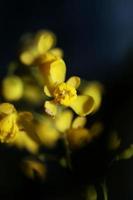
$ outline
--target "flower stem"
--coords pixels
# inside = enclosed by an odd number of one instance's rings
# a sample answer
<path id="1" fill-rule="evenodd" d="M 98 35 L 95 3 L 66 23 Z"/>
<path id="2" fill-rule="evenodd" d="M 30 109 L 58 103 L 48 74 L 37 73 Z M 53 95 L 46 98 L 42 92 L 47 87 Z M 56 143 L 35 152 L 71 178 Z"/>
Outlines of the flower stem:
<path id="1" fill-rule="evenodd" d="M 64 135 L 64 139 L 63 137 L 64 141 L 64 142 L 66 153 L 67 164 L 69 169 L 72 170 L 71 156 L 71 153 L 68 141 L 65 133 Z"/>

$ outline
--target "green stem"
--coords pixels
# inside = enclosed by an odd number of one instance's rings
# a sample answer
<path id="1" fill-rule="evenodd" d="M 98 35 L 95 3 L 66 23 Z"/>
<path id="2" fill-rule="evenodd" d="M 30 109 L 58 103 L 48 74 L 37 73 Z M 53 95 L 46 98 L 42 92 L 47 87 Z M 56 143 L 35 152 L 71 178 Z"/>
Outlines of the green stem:
<path id="1" fill-rule="evenodd" d="M 71 157 L 71 153 L 68 141 L 66 135 L 67 134 L 64 134 L 64 138 L 62 139 L 64 139 L 64 143 L 66 151 L 66 155 L 67 163 L 69 169 L 72 170 Z"/>
<path id="2" fill-rule="evenodd" d="M 104 200 L 108 200 L 108 192 L 105 180 L 101 185 L 103 192 Z"/>

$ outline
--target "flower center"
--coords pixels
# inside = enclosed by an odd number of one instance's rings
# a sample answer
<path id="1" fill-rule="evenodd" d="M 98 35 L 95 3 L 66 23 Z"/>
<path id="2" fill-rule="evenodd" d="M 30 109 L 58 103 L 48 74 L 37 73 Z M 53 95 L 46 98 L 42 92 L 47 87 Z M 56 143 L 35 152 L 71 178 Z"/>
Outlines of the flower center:
<path id="1" fill-rule="evenodd" d="M 77 97 L 77 93 L 75 88 L 71 86 L 66 83 L 61 83 L 55 87 L 53 94 L 54 97 L 56 102 L 61 104 L 65 106 L 67 106 L 71 105 L 71 104 Z"/>

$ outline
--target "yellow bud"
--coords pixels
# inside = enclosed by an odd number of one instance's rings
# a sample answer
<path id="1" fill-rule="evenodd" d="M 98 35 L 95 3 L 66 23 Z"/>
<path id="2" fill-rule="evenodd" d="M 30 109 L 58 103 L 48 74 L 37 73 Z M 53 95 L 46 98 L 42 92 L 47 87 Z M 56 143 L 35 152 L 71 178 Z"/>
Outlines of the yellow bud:
<path id="1" fill-rule="evenodd" d="M 50 119 L 48 118 L 49 119 L 44 119 L 44 122 L 40 122 L 36 124 L 36 132 L 39 138 L 43 145 L 45 145 L 47 147 L 51 148 L 55 146 L 60 136 L 59 132 L 56 130 L 52 123 L 51 117 Z"/>
<path id="2" fill-rule="evenodd" d="M 39 54 L 43 54 L 45 53 L 55 45 L 56 41 L 56 37 L 52 32 L 48 31 L 44 30 L 46 31 L 39 31 L 36 36 L 35 38 L 35 42 L 37 47 L 37 49 L 39 53 Z"/>
<path id="3" fill-rule="evenodd" d="M 15 76 L 10 76 L 5 78 L 2 83 L 2 91 L 4 98 L 10 101 L 16 101 L 20 99 L 22 97 L 23 93 L 23 83 L 21 79 L 17 76 L 13 75 Z"/>

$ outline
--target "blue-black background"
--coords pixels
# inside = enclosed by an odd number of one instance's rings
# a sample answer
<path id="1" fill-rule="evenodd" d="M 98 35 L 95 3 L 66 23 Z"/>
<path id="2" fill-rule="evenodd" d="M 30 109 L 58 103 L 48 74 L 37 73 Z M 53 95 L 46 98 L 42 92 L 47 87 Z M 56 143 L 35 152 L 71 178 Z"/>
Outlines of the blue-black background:
<path id="1" fill-rule="evenodd" d="M 105 103 L 103 108 L 102 117 L 108 128 L 114 128 L 119 132 L 123 139 L 123 146 L 127 146 L 133 142 L 133 86 L 133 0 L 48 0 L 29 1 L 24 0 L 20 1 L 0 0 L 0 75 L 5 74 L 7 64 L 16 57 L 16 53 L 18 46 L 18 42 L 21 35 L 26 32 L 35 31 L 42 28 L 50 29 L 55 32 L 58 38 L 58 45 L 65 51 L 65 60 L 67 64 L 69 75 L 75 74 L 89 80 L 100 80 L 105 84 L 106 92 L 104 99 Z M 35 183 L 28 182 L 25 178 L 21 177 L 16 168 L 17 162 L 13 152 L 6 152 L 0 147 L 0 190 L 1 198 L 15 199 L 20 193 L 24 197 L 31 193 L 40 199 L 46 198 L 44 192 L 43 186 Z M 115 165 L 111 170 L 109 174 L 108 183 L 110 199 L 133 200 L 133 174 L 132 169 L 133 165 L 133 161 L 129 160 Z M 77 190 L 72 191 L 65 189 L 60 195 L 55 192 L 54 197 L 50 195 L 54 189 L 55 186 L 53 182 L 53 186 L 47 187 L 48 195 L 47 199 L 79 199 L 76 195 Z M 60 180 L 64 181 L 65 179 Z M 56 188 L 58 183 L 57 181 Z"/>

